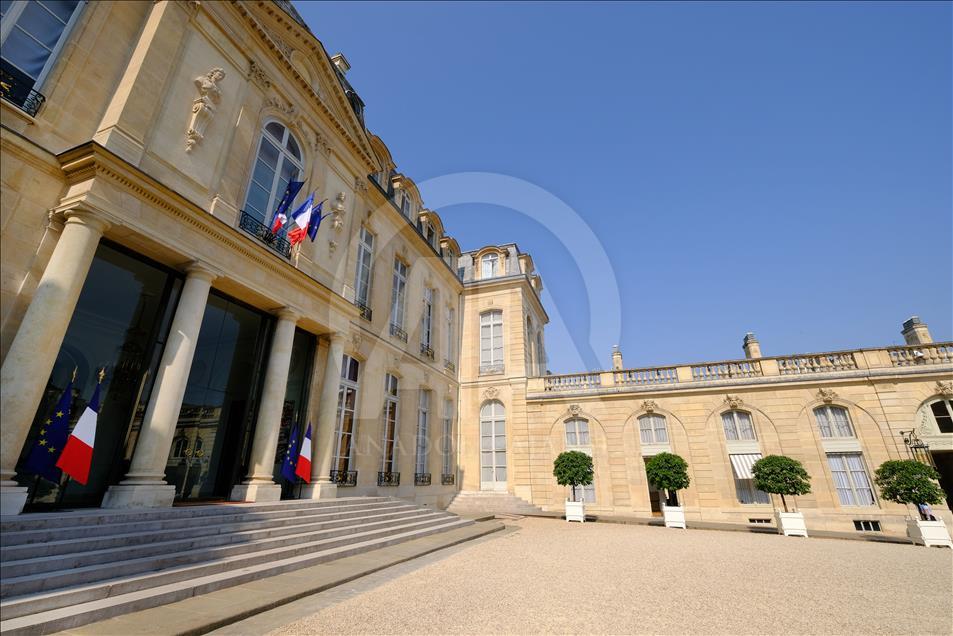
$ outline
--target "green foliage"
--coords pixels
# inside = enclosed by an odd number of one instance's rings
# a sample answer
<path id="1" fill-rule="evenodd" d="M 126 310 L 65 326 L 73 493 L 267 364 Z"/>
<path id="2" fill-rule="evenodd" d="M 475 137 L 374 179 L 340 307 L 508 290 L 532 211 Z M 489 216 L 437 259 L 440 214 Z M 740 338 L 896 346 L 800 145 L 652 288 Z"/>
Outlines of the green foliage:
<path id="1" fill-rule="evenodd" d="M 915 460 L 890 460 L 882 464 L 875 472 L 875 482 L 879 488 L 881 498 L 901 504 L 925 504 L 936 505 L 943 502 L 945 495 L 937 483 L 939 475 L 934 468 Z"/>
<path id="2" fill-rule="evenodd" d="M 553 474 L 556 478 L 559 485 L 572 487 L 590 485 L 593 480 L 593 462 L 591 456 L 581 451 L 567 451 L 560 454 L 554 461 L 554 467 Z"/>
<path id="3" fill-rule="evenodd" d="M 673 492 L 687 488 L 691 482 L 688 473 L 688 463 L 678 455 L 665 452 L 656 455 L 646 461 L 646 472 L 648 480 L 658 489 Z"/>
<path id="4" fill-rule="evenodd" d="M 789 457 L 778 455 L 768 455 L 757 461 L 752 468 L 753 479 L 755 487 L 765 492 L 781 495 L 786 510 L 785 495 L 803 495 L 811 492 L 810 477 L 800 462 Z"/>

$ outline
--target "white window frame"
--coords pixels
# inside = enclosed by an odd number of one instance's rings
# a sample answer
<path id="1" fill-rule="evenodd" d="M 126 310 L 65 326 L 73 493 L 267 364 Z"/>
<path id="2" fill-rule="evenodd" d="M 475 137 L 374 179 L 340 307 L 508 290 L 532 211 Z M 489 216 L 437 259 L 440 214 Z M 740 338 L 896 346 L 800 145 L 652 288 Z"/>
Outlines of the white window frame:
<path id="1" fill-rule="evenodd" d="M 757 434 L 755 430 L 752 415 L 748 411 L 735 410 L 731 410 L 722 413 L 722 418 L 723 430 L 726 440 L 730 442 L 739 441 L 757 441 Z M 744 425 L 742 417 L 747 418 L 747 427 Z"/>
<path id="2" fill-rule="evenodd" d="M 434 290 L 425 286 L 423 297 L 423 307 L 421 327 L 421 344 L 432 349 Z"/>
<path id="3" fill-rule="evenodd" d="M 384 379 L 384 406 L 382 416 L 382 447 L 381 472 L 396 472 L 399 451 L 398 440 L 400 415 L 399 410 L 399 378 L 393 374 L 387 373 Z M 388 448 L 390 448 L 390 456 L 388 456 Z"/>
<path id="4" fill-rule="evenodd" d="M 648 413 L 643 415 L 639 416 L 638 421 L 640 437 L 640 441 L 642 445 L 650 445 L 669 444 L 670 440 L 667 428 L 667 420 L 665 416 L 657 413 Z M 660 431 L 663 435 L 658 435 Z"/>
<path id="5" fill-rule="evenodd" d="M 934 410 L 934 405 L 941 404 L 946 411 L 947 417 L 953 419 L 953 400 L 943 398 L 941 399 L 932 401 L 927 406 L 928 415 L 932 420 L 934 429 L 936 434 L 947 435 L 953 433 L 953 431 L 949 431 L 945 432 L 941 430 L 937 416 Z"/>
<path id="6" fill-rule="evenodd" d="M 877 496 L 862 453 L 854 452 L 847 453 L 827 453 L 828 466 L 831 472 L 833 482 L 841 506 L 852 507 L 872 507 L 877 505 Z M 850 459 L 857 460 L 851 463 Z"/>
<path id="7" fill-rule="evenodd" d="M 499 254 L 495 252 L 482 255 L 481 260 L 481 279 L 488 279 L 498 276 L 500 258 Z"/>
<path id="8" fill-rule="evenodd" d="M 418 422 L 416 436 L 415 469 L 415 474 L 424 474 L 429 472 L 429 418 L 431 398 L 431 391 L 424 389 L 419 390 L 418 413 Z"/>
<path id="9" fill-rule="evenodd" d="M 493 310 L 480 313 L 480 367 L 492 367 L 504 364 L 503 326 L 503 310 Z M 489 347 L 484 347 L 484 340 L 488 343 Z"/>
<path id="10" fill-rule="evenodd" d="M 742 505 L 771 505 L 771 500 L 769 494 L 755 487 L 753 479 L 743 479 L 736 477 L 734 478 L 737 500 Z"/>
<path id="11" fill-rule="evenodd" d="M 567 449 L 572 449 L 581 447 L 586 448 L 591 447 L 591 439 L 588 419 L 574 417 L 564 421 L 565 443 Z"/>
<path id="12" fill-rule="evenodd" d="M 455 311 L 453 307 L 446 307 L 446 358 L 448 362 L 455 363 L 455 350 L 454 333 Z"/>
<path id="13" fill-rule="evenodd" d="M 493 400 L 482 405 L 480 412 L 480 477 L 482 490 L 505 490 L 508 479 L 508 464 L 506 448 L 506 410 L 501 401 Z M 484 479 L 486 468 L 491 471 L 490 480 Z"/>
<path id="14" fill-rule="evenodd" d="M 369 306 L 373 268 L 373 253 L 375 237 L 364 225 L 360 227 L 356 270 L 355 275 L 355 289 L 356 301 L 365 306 Z"/>
<path id="15" fill-rule="evenodd" d="M 344 353 L 342 364 L 337 408 L 336 413 L 334 459 L 333 464 L 334 470 L 349 471 L 354 459 L 357 428 L 357 409 L 359 394 L 360 361 Z M 344 430 L 345 413 L 350 413 L 350 430 Z M 352 364 L 356 366 L 356 378 L 352 380 L 348 375 Z M 347 410 L 348 396 L 352 397 L 353 408 Z"/>
<path id="16" fill-rule="evenodd" d="M 444 402 L 443 432 L 442 447 L 442 475 L 449 475 L 453 474 L 453 464 L 452 460 L 453 448 L 453 401 L 448 397 Z"/>
<path id="17" fill-rule="evenodd" d="M 261 222 L 265 225 L 269 224 L 279 202 L 284 194 L 284 189 L 280 188 L 282 168 L 287 160 L 296 168 L 295 174 L 290 177 L 289 181 L 299 179 L 304 172 L 304 162 L 303 147 L 285 123 L 271 117 L 262 123 L 257 146 L 246 187 L 246 194 L 242 210 L 252 215 L 253 213 L 249 208 L 249 198 L 252 192 L 252 184 L 256 183 L 264 189 L 265 184 L 258 183 L 255 179 L 255 170 L 259 160 L 263 143 L 268 142 L 277 148 L 279 156 L 272 182 L 269 186 L 269 198 L 264 210 L 261 210 L 262 216 Z M 273 123 L 279 124 L 283 128 L 282 139 L 278 139 L 266 128 Z M 296 158 L 286 146 L 289 139 L 293 140 L 299 151 L 301 158 Z"/>
<path id="18" fill-rule="evenodd" d="M 847 408 L 835 405 L 823 405 L 814 408 L 813 412 L 820 436 L 825 439 L 848 438 L 848 439 L 857 437 Z M 844 414 L 844 422 L 835 421 L 834 415 L 841 412 Z"/>
<path id="19" fill-rule="evenodd" d="M 395 258 L 392 293 L 390 323 L 397 327 L 403 329 L 405 309 L 405 301 L 407 282 L 407 272 L 408 268 L 406 264 L 398 258 Z"/>
<path id="20" fill-rule="evenodd" d="M 71 14 L 52 49 L 49 49 L 24 30 L 20 30 L 36 42 L 39 46 L 51 52 L 35 80 L 31 88 L 40 92 L 49 74 L 56 62 L 67 40 L 86 4 L 87 0 L 81 0 Z M 5 44 L 9 35 L 15 27 L 25 8 L 36 0 L 13 0 L 6 13 L 0 22 L 0 46 Z M 30 76 L 26 71 L 15 66 L 11 60 L 6 61 L 25 75 Z M 63 22 L 59 18 L 54 15 L 57 20 Z M 44 6 L 44 10 L 50 11 Z"/>

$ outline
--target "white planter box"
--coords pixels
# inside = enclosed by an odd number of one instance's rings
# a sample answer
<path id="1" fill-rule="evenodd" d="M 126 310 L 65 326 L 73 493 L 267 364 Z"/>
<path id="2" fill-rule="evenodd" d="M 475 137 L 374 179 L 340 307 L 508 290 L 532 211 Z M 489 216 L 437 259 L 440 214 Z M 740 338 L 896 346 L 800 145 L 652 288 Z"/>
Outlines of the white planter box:
<path id="1" fill-rule="evenodd" d="M 933 546 L 948 547 L 953 548 L 953 542 L 943 520 L 930 521 L 926 521 L 914 519 L 907 519 L 907 535 L 914 543 L 923 545 L 928 547 Z"/>
<path id="2" fill-rule="evenodd" d="M 565 515 L 567 522 L 574 521 L 585 522 L 585 517 L 584 502 L 573 502 L 566 499 L 565 506 Z"/>
<path id="3" fill-rule="evenodd" d="M 808 535 L 805 524 L 803 514 L 799 512 L 785 512 L 775 511 L 775 517 L 779 534 L 786 536 L 800 536 L 807 537 Z"/>
<path id="4" fill-rule="evenodd" d="M 663 503 L 662 508 L 665 527 L 686 529 L 684 508 L 680 506 L 668 506 Z"/>

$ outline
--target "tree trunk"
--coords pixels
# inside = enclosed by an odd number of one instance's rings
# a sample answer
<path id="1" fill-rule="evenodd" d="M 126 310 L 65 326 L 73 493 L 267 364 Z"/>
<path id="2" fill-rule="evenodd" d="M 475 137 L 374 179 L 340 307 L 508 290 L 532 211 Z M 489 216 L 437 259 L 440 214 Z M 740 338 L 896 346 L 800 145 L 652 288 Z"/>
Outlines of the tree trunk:
<path id="1" fill-rule="evenodd" d="M 572 484 L 572 497 L 573 501 L 576 501 L 576 484 Z"/>
<path id="2" fill-rule="evenodd" d="M 789 511 L 788 510 L 785 499 L 784 494 L 780 494 L 785 513 Z"/>

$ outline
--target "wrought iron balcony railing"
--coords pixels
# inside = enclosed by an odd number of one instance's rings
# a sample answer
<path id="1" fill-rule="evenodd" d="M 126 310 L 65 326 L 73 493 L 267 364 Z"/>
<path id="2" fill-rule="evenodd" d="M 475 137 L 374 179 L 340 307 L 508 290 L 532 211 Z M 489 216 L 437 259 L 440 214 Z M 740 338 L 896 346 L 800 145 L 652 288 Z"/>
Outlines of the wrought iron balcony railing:
<path id="1" fill-rule="evenodd" d="M 441 485 L 455 485 L 455 475 L 451 473 L 452 474 L 441 474 Z"/>
<path id="2" fill-rule="evenodd" d="M 421 355 L 427 358 L 433 362 L 435 355 L 433 349 L 428 345 L 424 343 L 420 343 L 420 351 Z"/>
<path id="3" fill-rule="evenodd" d="M 408 339 L 407 333 L 399 326 L 391 322 L 390 327 L 390 334 L 396 337 L 402 341 L 406 343 Z"/>
<path id="4" fill-rule="evenodd" d="M 431 473 L 415 473 L 415 486 L 431 486 Z"/>
<path id="5" fill-rule="evenodd" d="M 389 472 L 383 471 L 378 473 L 377 485 L 383 487 L 394 487 L 399 486 L 400 480 L 400 472 Z"/>
<path id="6" fill-rule="evenodd" d="M 4 62 L 3 68 L 0 68 L 0 97 L 10 102 L 32 117 L 36 115 L 46 98 L 43 94 L 33 89 L 32 82 L 28 83 L 9 70 Z"/>
<path id="7" fill-rule="evenodd" d="M 365 320 L 369 322 L 372 320 L 372 311 L 370 307 L 363 303 L 359 301 L 355 301 L 355 305 L 357 306 L 360 311 L 360 317 Z"/>
<path id="8" fill-rule="evenodd" d="M 444 366 L 447 371 L 451 373 L 454 373 L 456 369 L 455 364 L 452 360 L 444 359 Z"/>
<path id="9" fill-rule="evenodd" d="M 358 471 L 344 471 L 332 470 L 330 473 L 330 478 L 331 482 L 343 487 L 351 487 L 356 486 Z"/>
<path id="10" fill-rule="evenodd" d="M 241 214 L 239 227 L 243 230 L 255 237 L 274 251 L 285 258 L 290 258 L 291 254 L 291 244 L 284 238 L 271 232 L 269 227 L 265 225 L 255 217 L 242 210 Z"/>

